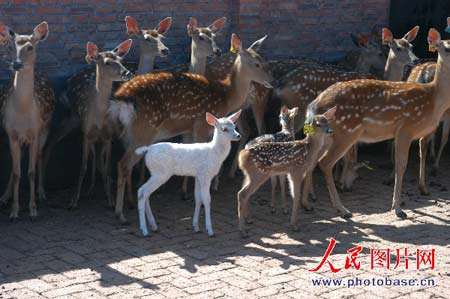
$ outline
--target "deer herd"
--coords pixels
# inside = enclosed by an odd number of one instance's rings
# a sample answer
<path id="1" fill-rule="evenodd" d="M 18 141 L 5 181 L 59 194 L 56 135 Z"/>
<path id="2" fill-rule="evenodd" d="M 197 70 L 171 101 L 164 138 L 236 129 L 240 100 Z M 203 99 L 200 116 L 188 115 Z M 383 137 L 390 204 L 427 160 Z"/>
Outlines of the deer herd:
<path id="1" fill-rule="evenodd" d="M 233 178 L 238 167 L 244 174 L 242 187 L 237 194 L 239 229 L 243 237 L 247 236 L 246 223 L 252 222 L 249 207 L 250 197 L 270 177 L 272 182 L 271 211 L 276 212 L 276 185 L 280 181 L 282 212 L 289 213 L 285 197 L 285 182 L 287 177 L 293 200 L 290 223 L 293 229 L 298 229 L 298 209 L 311 210 L 310 193 L 315 200 L 312 175 L 317 164 L 323 172 L 333 205 L 343 217 L 352 217 L 351 212 L 342 204 L 334 179 L 344 189 L 350 189 L 362 164 L 358 160 L 358 144 L 392 140 L 394 191 L 391 207 L 399 218 L 408 216 L 401 209 L 401 190 L 411 142 L 419 139 L 420 149 L 419 189 L 422 194 L 428 194 L 425 177 L 427 146 L 432 140 L 433 171 L 437 170 L 450 129 L 450 91 L 446 85 L 450 80 L 450 41 L 441 40 L 440 32 L 433 28 L 428 31 L 429 50 L 438 54 L 437 62 L 420 63 L 414 53 L 412 44 L 419 31 L 418 25 L 397 40 L 389 29 L 373 30 L 371 36 L 350 36 L 359 49 L 352 66 L 333 65 L 306 59 L 290 59 L 265 61 L 258 53 L 267 35 L 245 48 L 237 35 L 232 34 L 230 53 L 223 54 L 216 42 L 216 36 L 226 25 L 226 18 L 220 18 L 207 27 L 200 27 L 195 18 L 188 19 L 187 32 L 192 41 L 190 63 L 154 72 L 155 57 L 166 57 L 171 53 L 163 41 L 173 21 L 170 17 L 163 20 L 153 29 L 142 29 L 136 20 L 128 16 L 124 19 L 129 38 L 113 49 L 100 49 L 94 42 L 86 42 L 86 63 L 95 65 L 81 70 L 67 80 L 65 88 L 57 100 L 47 76 L 35 68 L 38 47 L 50 35 L 47 22 L 37 25 L 29 35 L 16 33 L 5 25 L 0 25 L 0 46 L 10 50 L 12 78 L 0 91 L 1 118 L 3 127 L 8 137 L 12 163 L 9 181 L 0 201 L 4 205 L 12 198 L 10 221 L 18 219 L 22 153 L 24 145 L 28 148 L 29 212 L 32 219 L 37 218 L 36 193 L 36 172 L 39 200 L 45 200 L 45 170 L 53 148 L 75 128 L 82 128 L 82 159 L 76 193 L 70 201 L 70 208 L 78 207 L 88 166 L 91 160 L 90 191 L 95 185 L 96 168 L 100 171 L 106 199 L 121 223 L 127 222 L 123 212 L 125 197 L 131 205 L 135 204 L 132 180 L 133 169 L 142 159 L 141 184 L 148 168 L 151 177 L 137 190 L 137 201 L 140 229 L 144 236 L 148 234 L 147 220 L 154 232 L 158 228 L 150 206 L 150 196 L 173 175 L 195 178 L 195 207 L 193 221 L 194 232 L 199 232 L 199 212 L 204 205 L 206 230 L 209 236 L 214 235 L 211 220 L 211 203 L 210 188 L 218 189 L 222 165 L 231 150 L 231 141 L 240 141 L 228 175 Z M 281 103 L 280 119 L 281 131 L 266 135 L 265 111 L 269 102 Z M 117 192 L 113 198 L 111 173 L 112 157 L 112 141 L 118 139 L 125 149 L 117 165 Z M 133 38 L 138 41 L 140 53 L 138 65 L 123 61 L 133 44 Z M 67 112 L 61 125 L 50 131 L 50 124 L 57 105 L 61 105 Z M 249 121 L 253 118 L 260 136 L 250 141 Z M 441 142 L 437 155 L 435 151 L 435 131 L 443 123 Z M 182 135 L 183 143 L 160 142 Z M 404 80 L 405 66 L 413 66 L 409 76 Z M 185 179 L 182 189 L 186 195 L 188 183 Z M 302 129 L 305 139 L 296 140 Z M 449 17 L 446 32 L 450 27 Z"/>

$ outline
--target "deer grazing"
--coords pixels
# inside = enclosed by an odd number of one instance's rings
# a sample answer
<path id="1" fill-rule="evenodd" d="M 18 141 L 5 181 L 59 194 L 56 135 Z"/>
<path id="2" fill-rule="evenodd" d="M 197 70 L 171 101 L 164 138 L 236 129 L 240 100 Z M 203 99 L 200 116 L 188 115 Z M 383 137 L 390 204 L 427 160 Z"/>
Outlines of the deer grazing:
<path id="1" fill-rule="evenodd" d="M 138 203 L 140 226 L 141 231 L 144 236 L 148 235 L 146 220 L 147 217 L 152 227 L 153 232 L 157 230 L 155 219 L 152 213 L 149 201 L 150 195 L 169 179 L 172 175 L 191 176 L 195 177 L 195 210 L 193 220 L 194 231 L 199 233 L 199 216 L 202 203 L 205 210 L 205 218 L 207 234 L 212 237 L 214 233 L 211 222 L 210 209 L 211 204 L 210 187 L 212 179 L 216 176 L 220 169 L 223 162 L 228 155 L 231 148 L 231 141 L 236 141 L 240 139 L 240 134 L 236 131 L 235 124 L 242 110 L 239 111 L 230 116 L 218 119 L 210 113 L 206 112 L 206 120 L 208 124 L 214 128 L 214 134 L 212 140 L 207 143 L 181 144 L 164 142 L 148 146 L 141 147 L 135 150 L 137 155 L 141 155 L 145 154 L 145 163 L 151 174 L 150 178 L 138 191 Z"/>
<path id="2" fill-rule="evenodd" d="M 77 192 L 70 205 L 73 208 L 77 207 L 81 192 L 83 182 L 91 149 L 95 153 L 95 147 L 98 143 L 101 148 L 101 168 L 105 191 L 110 206 L 113 206 L 111 195 L 111 176 L 109 168 L 111 153 L 111 144 L 114 132 L 109 114 L 110 108 L 110 101 L 114 81 L 126 81 L 131 78 L 132 73 L 122 65 L 121 61 L 131 48 L 132 39 L 123 42 L 111 51 L 99 52 L 98 47 L 92 42 L 87 42 L 87 51 L 86 60 L 88 63 L 95 62 L 96 66 L 96 78 L 94 82 L 89 80 L 81 80 L 78 85 L 70 85 L 67 91 L 67 95 L 72 98 L 76 99 L 76 104 L 81 122 L 81 127 L 83 135 L 82 160 L 78 184 Z M 96 167 L 94 163 L 93 170 Z"/>
<path id="3" fill-rule="evenodd" d="M 395 145 L 395 182 L 392 208 L 400 219 L 407 216 L 400 207 L 403 176 L 407 163 L 410 145 L 413 140 L 419 139 L 422 144 L 424 137 L 434 131 L 443 115 L 450 106 L 450 95 L 448 90 L 447 83 L 450 79 L 450 41 L 442 41 L 439 32 L 431 28 L 428 35 L 430 50 L 438 50 L 438 59 L 434 81 L 424 84 L 405 82 L 391 82 L 372 80 L 357 80 L 334 84 L 322 93 L 308 106 L 307 115 L 307 122 L 312 120 L 318 112 L 331 106 L 337 106 L 335 120 L 330 124 L 334 131 L 332 144 L 319 163 L 320 167 L 325 175 L 330 195 L 334 205 L 344 217 L 351 217 L 351 213 L 342 205 L 337 192 L 332 175 L 332 169 L 336 162 L 357 142 L 373 143 L 385 140 L 394 139 Z"/>
<path id="4" fill-rule="evenodd" d="M 315 115 L 310 125 L 311 130 L 305 139 L 299 141 L 283 142 L 256 143 L 240 152 L 239 157 L 239 167 L 243 171 L 244 175 L 243 185 L 237 196 L 238 202 L 238 207 L 239 227 L 242 237 L 247 237 L 248 233 L 246 229 L 245 222 L 249 214 L 249 197 L 270 177 L 274 175 L 287 174 L 293 199 L 293 204 L 290 223 L 294 230 L 298 230 L 297 218 L 300 205 L 300 192 L 303 179 L 312 172 L 321 156 L 330 142 L 332 130 L 327 123 L 334 117 L 337 108 L 332 108 L 322 115 Z M 302 202 L 303 208 L 310 209 L 307 199 L 309 185 L 305 181 L 303 191 Z"/>
<path id="5" fill-rule="evenodd" d="M 5 25 L 0 25 L 0 33 L 1 39 L 14 43 L 15 52 L 14 59 L 11 65 L 14 72 L 14 77 L 8 84 L 4 85 L 0 93 L 1 113 L 4 128 L 8 136 L 12 162 L 11 174 L 7 189 L 1 199 L 1 203 L 6 203 L 13 192 L 13 202 L 9 220 L 14 221 L 18 218 L 19 206 L 19 187 L 21 175 L 21 153 L 24 145 L 29 145 L 29 158 L 28 173 L 30 192 L 29 210 L 31 219 L 37 218 L 37 210 L 35 196 L 36 163 L 38 164 L 39 186 L 38 190 L 40 199 L 45 199 L 45 194 L 43 184 L 42 151 L 48 135 L 50 123 L 55 104 L 55 97 L 49 80 L 45 74 L 35 71 L 36 53 L 39 43 L 45 40 L 50 32 L 46 22 L 42 22 L 35 27 L 31 35 L 25 35 L 17 34 Z"/>
<path id="6" fill-rule="evenodd" d="M 118 175 L 116 209 L 116 214 L 122 222 L 126 221 L 123 211 L 124 182 L 129 173 L 142 156 L 135 153 L 135 149 L 146 144 L 152 144 L 155 140 L 159 140 L 182 134 L 191 133 L 195 142 L 206 141 L 211 132 L 210 126 L 204 124 L 202 117 L 207 110 L 219 116 L 223 116 L 241 107 L 244 103 L 252 81 L 263 83 L 269 86 L 272 78 L 266 63 L 256 51 L 260 46 L 265 37 L 255 42 L 247 49 L 243 48 L 238 37 L 233 33 L 231 41 L 232 48 L 238 52 L 232 72 L 225 81 L 210 81 L 202 76 L 190 73 L 162 72 L 138 76 L 123 84 L 115 94 L 116 98 L 124 104 L 131 100 L 135 104 L 128 104 L 131 120 L 125 127 L 124 137 L 126 145 L 126 151 L 118 165 Z"/>
<path id="7" fill-rule="evenodd" d="M 245 149 L 247 149 L 255 144 L 259 143 L 272 142 L 286 142 L 295 140 L 294 123 L 294 119 L 298 112 L 298 108 L 288 109 L 287 106 L 282 106 L 279 116 L 280 123 L 281 127 L 281 131 L 274 134 L 268 134 L 260 136 L 252 140 L 246 144 Z M 280 175 L 278 176 L 271 176 L 271 182 L 272 190 L 271 205 L 272 213 L 275 213 L 275 197 L 276 193 L 277 179 L 280 183 L 281 193 L 281 202 L 284 215 L 288 213 L 286 202 L 286 194 L 285 190 L 286 180 L 286 175 Z"/>

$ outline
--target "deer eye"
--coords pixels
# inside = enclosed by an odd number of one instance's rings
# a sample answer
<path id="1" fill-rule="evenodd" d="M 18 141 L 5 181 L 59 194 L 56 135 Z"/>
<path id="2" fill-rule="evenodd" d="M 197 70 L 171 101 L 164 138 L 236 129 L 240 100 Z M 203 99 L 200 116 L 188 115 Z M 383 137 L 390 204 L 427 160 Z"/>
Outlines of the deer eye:
<path id="1" fill-rule="evenodd" d="M 222 131 L 224 132 L 228 132 L 230 130 L 226 127 L 222 127 Z"/>
<path id="2" fill-rule="evenodd" d="M 255 63 L 255 65 L 258 69 L 260 66 L 260 64 L 259 63 Z"/>
<path id="3" fill-rule="evenodd" d="M 28 46 L 27 49 L 27 51 L 31 52 L 32 50 L 33 52 L 34 47 L 32 46 Z"/>
<path id="4" fill-rule="evenodd" d="M 105 64 L 105 65 L 109 65 L 107 66 L 111 65 L 111 62 L 110 61 L 106 61 Z"/>
<path id="5" fill-rule="evenodd" d="M 204 39 L 204 37 L 200 35 L 199 38 L 199 39 L 203 41 Z"/>

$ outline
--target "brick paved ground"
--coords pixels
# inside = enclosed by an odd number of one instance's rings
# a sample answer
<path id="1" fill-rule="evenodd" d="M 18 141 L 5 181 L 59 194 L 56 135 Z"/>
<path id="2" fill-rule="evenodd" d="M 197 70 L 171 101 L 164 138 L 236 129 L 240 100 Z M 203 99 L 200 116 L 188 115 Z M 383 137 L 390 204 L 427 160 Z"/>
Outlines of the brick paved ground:
<path id="1" fill-rule="evenodd" d="M 308 214 L 301 212 L 301 232 L 293 232 L 288 229 L 288 217 L 279 213 L 272 215 L 267 206 L 271 191 L 267 186 L 259 191 L 252 206 L 256 222 L 250 228 L 250 239 L 241 239 L 237 231 L 236 204 L 235 194 L 240 184 L 240 179 L 224 182 L 221 193 L 213 195 L 213 222 L 217 238 L 208 238 L 205 233 L 194 234 L 191 229 L 192 201 L 184 202 L 169 192 L 179 185 L 172 184 L 170 190 L 167 186 L 153 198 L 153 209 L 160 226 L 160 232 L 144 239 L 137 234 L 136 210 L 127 211 L 132 226 L 120 227 L 114 219 L 112 211 L 105 208 L 101 190 L 97 190 L 97 197 L 83 197 L 80 210 L 68 212 L 65 207 L 73 190 L 54 192 L 46 205 L 39 207 L 40 219 L 35 224 L 29 221 L 25 210 L 19 223 L 9 224 L 5 210 L 0 215 L 0 298 L 179 298 L 184 297 L 275 298 L 448 298 L 450 290 L 450 229 L 450 193 L 447 189 L 450 172 L 450 162 L 447 158 L 443 164 L 440 178 L 432 178 L 431 196 L 421 198 L 416 190 L 417 165 L 410 166 L 405 181 L 405 209 L 410 218 L 400 221 L 390 211 L 392 188 L 381 184 L 380 180 L 388 175 L 390 169 L 378 163 L 374 172 L 363 170 L 361 179 L 353 192 L 344 194 L 343 201 L 355 216 L 350 222 L 337 217 L 325 190 L 321 176 L 317 174 L 319 202 L 315 203 L 315 212 Z M 415 260 L 410 260 L 412 270 L 370 270 L 369 248 L 402 248 L 413 251 L 419 248 L 436 248 L 436 270 L 414 271 Z M 314 287 L 311 282 L 312 277 L 349 278 L 356 276 L 360 278 L 434 278 L 437 285 L 433 287 L 358 287 L 354 288 Z M 336 267 L 343 267 L 347 250 L 356 245 L 365 247 L 359 258 L 361 270 L 345 270 L 333 275 L 326 266 L 315 275 L 307 271 L 318 264 L 331 236 L 339 241 L 330 259 Z"/>

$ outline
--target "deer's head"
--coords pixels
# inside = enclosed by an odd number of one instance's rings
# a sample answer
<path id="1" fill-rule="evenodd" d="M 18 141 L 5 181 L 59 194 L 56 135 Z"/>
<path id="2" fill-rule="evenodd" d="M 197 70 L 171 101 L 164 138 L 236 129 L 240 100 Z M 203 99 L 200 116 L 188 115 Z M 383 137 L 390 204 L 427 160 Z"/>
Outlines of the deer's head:
<path id="1" fill-rule="evenodd" d="M 411 43 L 416 37 L 419 30 L 419 26 L 416 26 L 404 35 L 404 37 L 400 39 L 394 39 L 392 33 L 389 29 L 385 28 L 382 29 L 382 43 L 388 45 L 389 49 L 389 57 L 392 57 L 396 62 L 407 65 L 413 65 L 418 64 L 419 60 L 413 52 L 413 46 Z"/>
<path id="2" fill-rule="evenodd" d="M 166 57 L 170 52 L 168 48 L 164 45 L 163 40 L 171 25 L 172 20 L 171 16 L 164 19 L 153 29 L 141 29 L 138 25 L 137 21 L 128 15 L 125 19 L 127 30 L 128 35 L 132 36 L 136 36 L 139 38 L 141 54 L 146 55 L 152 55 L 162 57 Z"/>
<path id="3" fill-rule="evenodd" d="M 443 60 L 444 61 L 450 61 L 450 40 L 441 40 L 441 36 L 439 32 L 436 29 L 432 28 L 429 30 L 428 37 L 429 49 L 432 53 L 433 52 L 437 51 L 439 55 L 439 58 Z M 447 25 L 446 32 L 450 32 L 450 17 L 448 18 L 447 19 Z"/>
<path id="4" fill-rule="evenodd" d="M 3 25 L 0 26 L 0 43 L 2 44 L 13 43 L 13 59 L 11 63 L 11 66 L 14 71 L 19 71 L 24 68 L 31 67 L 34 65 L 36 58 L 36 50 L 37 44 L 41 41 L 43 41 L 47 38 L 49 31 L 47 22 L 43 22 L 35 27 L 31 35 L 23 35 L 17 34 L 12 30 L 8 27 Z"/>
<path id="5" fill-rule="evenodd" d="M 192 38 L 192 51 L 196 53 L 197 56 L 204 57 L 209 57 L 220 56 L 222 52 L 220 48 L 217 45 L 215 40 L 217 31 L 218 32 L 223 29 L 226 22 L 226 18 L 224 17 L 218 19 L 211 24 L 207 27 L 197 27 L 197 20 L 193 17 L 191 17 L 187 26 L 188 35 Z"/>
<path id="6" fill-rule="evenodd" d="M 329 125 L 330 121 L 334 118 L 337 108 L 335 105 L 334 107 L 327 110 L 324 114 L 320 114 L 315 116 L 310 120 L 306 122 L 305 123 L 305 133 L 307 134 L 322 135 L 331 135 L 333 132 Z"/>
<path id="7" fill-rule="evenodd" d="M 254 42 L 251 46 L 246 49 L 244 49 L 240 40 L 237 35 L 233 33 L 231 39 L 231 51 L 237 53 L 236 61 L 235 62 L 235 66 L 239 68 L 239 70 L 244 78 L 250 78 L 257 83 L 261 84 L 268 88 L 272 88 L 271 82 L 274 81 L 268 64 L 257 52 L 260 48 L 262 44 L 267 37 L 267 35 L 260 39 Z"/>
<path id="8" fill-rule="evenodd" d="M 126 81 L 131 78 L 132 74 L 128 69 L 124 67 L 121 61 L 124 56 L 128 53 L 130 49 L 132 44 L 132 40 L 128 39 L 119 45 L 111 51 L 99 52 L 98 48 L 95 43 L 89 42 L 87 44 L 87 50 L 86 61 L 90 64 L 93 60 L 97 65 L 99 73 L 100 72 L 106 77 L 110 78 L 112 82 L 113 81 Z"/>
<path id="9" fill-rule="evenodd" d="M 241 136 L 236 130 L 236 123 L 241 113 L 241 110 L 238 111 L 231 115 L 230 116 L 218 119 L 215 116 L 208 112 L 206 112 L 206 119 L 207 123 L 215 128 L 218 135 L 224 137 L 229 140 L 235 141 L 240 140 Z"/>
<path id="10" fill-rule="evenodd" d="M 372 33 L 370 37 L 362 33 L 358 35 L 358 36 L 352 33 L 350 35 L 352 42 L 361 50 L 359 57 L 361 63 L 369 70 L 372 68 L 376 70 L 383 70 L 385 66 L 387 57 L 387 52 L 384 46 L 379 43 L 374 33 Z"/>
<path id="11" fill-rule="evenodd" d="M 295 121 L 294 123 L 295 118 L 298 113 L 298 107 L 292 108 L 294 109 L 289 109 L 287 106 L 283 105 L 280 111 L 279 118 L 281 127 L 283 128 L 287 128 L 292 134 L 294 132 L 295 128 Z"/>

